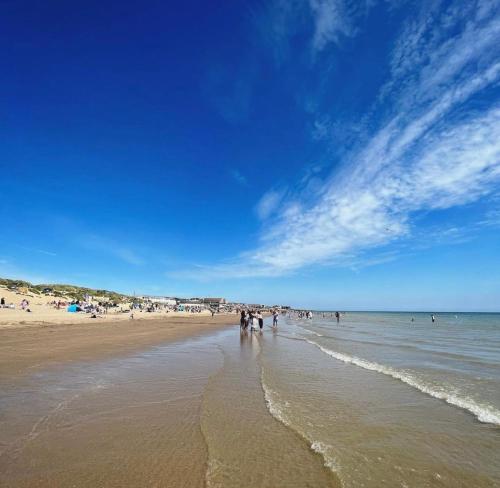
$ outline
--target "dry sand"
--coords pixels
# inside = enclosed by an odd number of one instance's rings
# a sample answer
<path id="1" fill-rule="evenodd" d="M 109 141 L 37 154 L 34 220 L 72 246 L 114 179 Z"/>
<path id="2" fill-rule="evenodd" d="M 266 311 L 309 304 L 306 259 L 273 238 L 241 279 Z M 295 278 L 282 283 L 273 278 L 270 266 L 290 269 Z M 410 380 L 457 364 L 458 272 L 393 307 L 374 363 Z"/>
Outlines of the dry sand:
<path id="1" fill-rule="evenodd" d="M 14 292 L 0 286 L 0 297 L 4 298 L 7 305 L 13 303 L 16 309 L 4 308 L 0 308 L 0 328 L 25 326 L 25 327 L 49 324 L 86 323 L 91 321 L 110 322 L 130 320 L 129 304 L 123 304 L 118 307 L 110 309 L 109 313 L 101 315 L 100 318 L 92 319 L 91 314 L 82 312 L 72 313 L 67 311 L 67 306 L 58 309 L 48 303 L 59 300 L 68 301 L 65 297 L 38 295 L 27 293 Z M 178 317 L 183 317 L 190 314 L 183 312 L 167 312 L 163 310 L 156 312 L 146 312 L 134 311 L 134 316 L 136 319 L 149 320 L 173 316 Z M 28 300 L 30 312 L 21 309 L 20 303 L 24 299 Z M 211 313 L 206 310 L 196 316 L 210 317 Z M 122 314 L 121 310 L 127 311 Z"/>
<path id="2" fill-rule="evenodd" d="M 197 314 L 161 311 L 153 313 L 134 311 L 134 319 L 130 319 L 130 313 L 121 313 L 117 310 L 94 319 L 87 313 L 68 313 L 65 307 L 57 309 L 48 302 L 65 299 L 60 297 L 28 294 L 10 291 L 4 287 L 0 287 L 0 296 L 5 299 L 6 304 L 14 303 L 16 309 L 0 308 L 0 376 L 22 374 L 48 365 L 75 360 L 87 360 L 105 357 L 111 354 L 123 353 L 153 345 L 166 341 L 179 339 L 228 325 L 235 325 L 240 320 L 236 314 L 223 314 L 212 317 L 209 311 Z M 28 299 L 30 312 L 21 309 L 20 304 L 23 299 Z"/>

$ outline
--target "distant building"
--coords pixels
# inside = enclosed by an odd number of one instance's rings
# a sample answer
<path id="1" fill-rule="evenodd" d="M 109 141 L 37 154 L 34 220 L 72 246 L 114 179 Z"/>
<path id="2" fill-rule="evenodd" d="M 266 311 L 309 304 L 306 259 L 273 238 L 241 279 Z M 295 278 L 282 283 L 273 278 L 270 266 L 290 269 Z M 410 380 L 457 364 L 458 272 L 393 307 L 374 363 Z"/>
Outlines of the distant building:
<path id="1" fill-rule="evenodd" d="M 204 304 L 213 305 L 218 305 L 216 306 L 222 305 L 227 303 L 225 298 L 203 298 L 203 302 Z"/>
<path id="2" fill-rule="evenodd" d="M 178 301 L 179 304 L 192 305 L 199 305 L 203 303 L 202 299 L 198 298 L 179 298 Z"/>
<path id="3" fill-rule="evenodd" d="M 174 298 L 167 297 L 161 296 L 149 296 L 145 295 L 143 296 L 138 296 L 137 298 L 154 303 L 160 303 L 169 306 L 173 306 L 177 305 L 177 300 Z"/>

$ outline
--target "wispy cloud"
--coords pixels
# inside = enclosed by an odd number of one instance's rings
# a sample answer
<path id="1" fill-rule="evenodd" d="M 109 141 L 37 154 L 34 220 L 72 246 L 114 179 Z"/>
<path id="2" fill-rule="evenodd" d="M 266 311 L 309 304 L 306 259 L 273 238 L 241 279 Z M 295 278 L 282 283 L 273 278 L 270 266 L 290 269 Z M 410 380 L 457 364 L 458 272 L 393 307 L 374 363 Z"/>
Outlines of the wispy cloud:
<path id="1" fill-rule="evenodd" d="M 309 54 L 314 61 L 315 57 L 331 45 L 338 45 L 345 38 L 354 36 L 358 30 L 357 23 L 369 10 L 373 3 L 372 1 L 346 0 L 275 0 L 267 2 L 263 12 L 255 16 L 258 30 L 273 52 L 276 63 L 281 66 L 292 54 L 295 38 L 308 35 Z"/>
<path id="2" fill-rule="evenodd" d="M 34 252 L 45 255 L 54 257 L 58 255 L 57 254 L 51 251 L 48 251 L 43 249 L 31 248 L 23 246 L 20 246 L 21 248 L 30 252 Z"/>
<path id="3" fill-rule="evenodd" d="M 500 32 L 500 19 L 497 2 L 478 1 L 471 9 L 458 3 L 440 12 L 423 8 L 418 18 L 405 26 L 395 44 L 391 59 L 390 77 L 381 89 L 377 103 L 385 100 L 387 117 L 363 141 L 345 154 L 342 170 L 334 173 L 317 188 L 315 202 L 297 195 L 282 202 L 278 211 L 272 191 L 259 204 L 262 208 L 260 215 L 265 218 L 269 208 L 279 212 L 271 230 L 264 227 L 260 245 L 230 262 L 198 269 L 202 275 L 233 276 L 272 276 L 291 272 L 305 266 L 347 262 L 364 251 L 410 237 L 414 215 L 419 213 L 440 210 L 473 202 L 492 192 L 500 180 L 500 104 L 490 98 L 487 105 L 468 104 L 473 97 L 483 96 L 488 89 L 498 85 L 500 78 L 499 46 Z M 341 32 L 334 21 L 326 17 L 324 27 L 316 25 L 315 37 L 318 50 L 325 48 L 328 41 L 334 42 Z M 332 2 L 311 2 L 318 10 L 330 8 Z"/>
<path id="4" fill-rule="evenodd" d="M 500 209 L 493 209 L 488 211 L 487 210 L 486 214 L 483 219 L 478 222 L 479 225 L 489 227 L 500 227 Z"/>
<path id="5" fill-rule="evenodd" d="M 244 186 L 248 186 L 248 182 L 245 176 L 238 170 L 234 168 L 230 170 L 230 173 L 233 179 L 239 184 Z"/>
<path id="6" fill-rule="evenodd" d="M 270 217 L 273 213 L 278 207 L 280 203 L 284 196 L 284 190 L 270 190 L 263 195 L 258 202 L 255 209 L 257 215 L 260 220 L 264 220 Z"/>
<path id="7" fill-rule="evenodd" d="M 54 257 L 58 255 L 57 254 L 53 252 L 44 250 L 42 249 L 36 249 L 35 251 L 41 254 L 43 254 Z"/>
<path id="8" fill-rule="evenodd" d="M 133 250 L 119 242 L 110 238 L 105 237 L 94 234 L 86 234 L 80 236 L 77 242 L 82 247 L 88 250 L 103 252 L 121 260 L 129 264 L 136 265 L 141 265 L 145 263 L 144 259 Z"/>
<path id="9" fill-rule="evenodd" d="M 309 0 L 309 6 L 313 17 L 314 31 L 312 42 L 313 49 L 316 51 L 321 51 L 331 42 L 337 44 L 343 36 L 354 36 L 355 30 L 352 24 L 352 12 L 349 12 L 349 5 L 344 0 Z"/>

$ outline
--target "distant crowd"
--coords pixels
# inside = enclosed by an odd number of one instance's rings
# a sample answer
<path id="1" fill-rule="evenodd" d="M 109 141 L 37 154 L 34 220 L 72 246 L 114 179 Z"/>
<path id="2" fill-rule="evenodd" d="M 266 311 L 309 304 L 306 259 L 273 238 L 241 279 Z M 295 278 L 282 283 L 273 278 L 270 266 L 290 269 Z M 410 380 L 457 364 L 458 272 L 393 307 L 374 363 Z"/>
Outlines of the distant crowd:
<path id="1" fill-rule="evenodd" d="M 302 319 L 313 319 L 313 312 L 309 310 L 310 311 L 302 310 L 290 310 L 288 315 L 290 317 Z M 340 318 L 342 314 L 337 311 L 335 312 L 314 312 L 314 315 L 324 318 L 331 317 L 335 316 L 337 322 L 340 322 Z"/>

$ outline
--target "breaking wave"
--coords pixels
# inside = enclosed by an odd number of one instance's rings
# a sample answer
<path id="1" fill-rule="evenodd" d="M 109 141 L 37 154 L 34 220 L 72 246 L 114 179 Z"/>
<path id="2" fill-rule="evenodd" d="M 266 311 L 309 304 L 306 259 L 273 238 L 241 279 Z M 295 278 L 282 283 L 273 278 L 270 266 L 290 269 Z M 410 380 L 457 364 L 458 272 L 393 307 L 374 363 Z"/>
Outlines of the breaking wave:
<path id="1" fill-rule="evenodd" d="M 488 404 L 481 404 L 468 397 L 462 396 L 453 392 L 427 385 L 417 378 L 407 372 L 402 371 L 357 357 L 333 351 L 313 341 L 306 339 L 307 342 L 317 347 L 326 354 L 338 360 L 372 371 L 378 372 L 399 380 L 435 398 L 446 401 L 449 404 L 467 410 L 476 416 L 478 420 L 484 423 L 488 423 L 500 425 L 500 411 Z"/>

